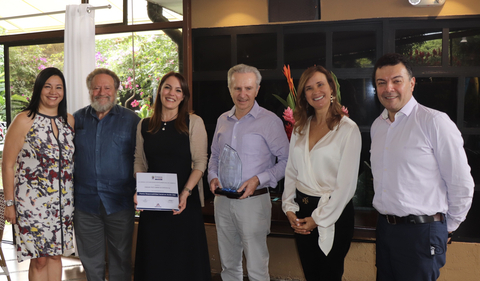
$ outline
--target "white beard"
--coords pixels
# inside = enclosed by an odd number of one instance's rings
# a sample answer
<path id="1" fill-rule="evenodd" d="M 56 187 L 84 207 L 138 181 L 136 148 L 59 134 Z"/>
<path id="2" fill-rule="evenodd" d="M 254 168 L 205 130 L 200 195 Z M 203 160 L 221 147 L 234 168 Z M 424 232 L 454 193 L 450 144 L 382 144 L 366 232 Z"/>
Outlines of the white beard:
<path id="1" fill-rule="evenodd" d="M 108 102 L 104 104 L 100 104 L 92 95 L 91 98 L 91 104 L 92 108 L 94 108 L 96 112 L 106 112 L 108 111 L 115 106 L 116 96 L 116 95 L 113 97 L 109 97 Z M 112 100 L 113 98 L 113 102 Z"/>

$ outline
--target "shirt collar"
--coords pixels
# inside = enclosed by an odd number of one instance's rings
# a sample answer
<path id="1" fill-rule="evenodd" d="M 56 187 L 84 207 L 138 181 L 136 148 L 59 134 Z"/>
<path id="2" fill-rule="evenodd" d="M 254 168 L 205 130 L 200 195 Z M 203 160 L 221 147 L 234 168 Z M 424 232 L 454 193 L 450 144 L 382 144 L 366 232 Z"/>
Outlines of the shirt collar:
<path id="1" fill-rule="evenodd" d="M 407 116 L 409 116 L 413 110 L 413 109 L 418 103 L 413 96 L 412 96 L 408 102 L 399 110 L 400 111 L 395 114 L 402 113 Z M 382 119 L 386 120 L 389 118 L 388 115 L 388 110 L 386 109 L 385 108 L 381 115 Z"/>
<path id="2" fill-rule="evenodd" d="M 256 101 L 255 101 L 253 106 L 252 109 L 244 116 L 250 115 L 255 118 L 257 118 L 257 117 L 260 112 L 260 107 Z M 228 116 L 229 118 L 233 118 L 235 114 L 235 109 L 236 111 L 235 104 L 229 112 L 228 111 Z"/>
<path id="3" fill-rule="evenodd" d="M 114 115 L 119 114 L 120 109 L 118 105 L 114 105 L 110 110 L 107 115 L 113 114 Z M 98 116 L 95 109 L 90 105 L 89 108 L 90 114 L 98 119 Z"/>

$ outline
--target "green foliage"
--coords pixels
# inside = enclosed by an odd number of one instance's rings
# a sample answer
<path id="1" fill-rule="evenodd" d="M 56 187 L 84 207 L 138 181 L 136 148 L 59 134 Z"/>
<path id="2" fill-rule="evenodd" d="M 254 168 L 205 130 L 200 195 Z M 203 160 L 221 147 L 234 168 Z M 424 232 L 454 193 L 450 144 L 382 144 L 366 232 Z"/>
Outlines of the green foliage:
<path id="1" fill-rule="evenodd" d="M 33 86 L 37 75 L 44 68 L 52 66 L 63 70 L 63 44 L 47 44 L 45 45 L 35 45 L 15 47 L 10 48 L 10 69 L 11 77 L 10 82 L 12 95 L 16 94 L 30 98 L 33 90 Z"/>
<path id="2" fill-rule="evenodd" d="M 35 80 L 39 72 L 45 68 L 51 66 L 56 67 L 62 70 L 64 58 L 63 53 L 63 44 L 32 45 L 28 46 L 12 47 L 10 49 L 10 70 L 11 76 L 10 83 L 10 87 L 12 110 L 12 117 L 16 116 L 19 112 L 25 108 L 31 97 Z M 0 118 L 5 121 L 5 102 L 0 101 L 1 105 L 0 109 L 2 113 Z M 4 92 L 2 96 L 4 97 Z"/>
<path id="3" fill-rule="evenodd" d="M 116 73 L 121 81 L 121 87 L 119 91 L 119 103 L 129 108 L 142 112 L 141 114 L 150 114 L 150 109 L 144 101 L 150 101 L 161 77 L 169 71 L 178 71 L 178 47 L 170 38 L 163 33 L 151 35 L 134 35 L 135 43 L 135 65 L 133 64 L 132 51 L 132 36 L 96 40 L 96 66 L 108 68 Z M 63 70 L 64 56 L 64 44 L 58 44 L 35 45 L 15 47 L 10 47 L 10 69 L 11 77 L 10 81 L 12 100 L 12 117 L 19 113 L 31 97 L 36 76 L 42 69 L 52 66 Z M 3 50 L 0 54 L 0 110 L 0 119 L 5 120 L 5 86 L 3 74 Z M 140 108 L 133 108 L 130 103 L 135 99 L 140 104 Z"/>
<path id="4" fill-rule="evenodd" d="M 451 39 L 452 46 L 451 65 L 454 66 L 480 66 L 480 35 L 474 35 L 472 36 L 462 37 Z"/>
<path id="5" fill-rule="evenodd" d="M 289 107 L 289 106 L 286 100 L 285 100 L 279 96 L 275 94 L 271 94 L 276 98 L 287 108 Z M 290 95 L 288 95 L 287 98 L 287 100 L 289 96 L 290 98 Z"/>
<path id="6" fill-rule="evenodd" d="M 341 100 L 340 85 L 336 76 L 333 72 L 330 72 L 336 85 L 338 102 L 341 104 Z"/>
<path id="7" fill-rule="evenodd" d="M 132 37 L 121 37 L 113 39 L 104 39 L 96 41 L 96 57 L 97 67 L 105 67 L 110 69 L 118 75 L 121 81 L 121 87 L 119 93 L 120 103 L 126 107 L 138 110 L 138 106 L 133 108 L 130 103 L 134 100 L 140 100 L 140 111 L 144 105 L 141 100 L 150 100 L 152 96 L 156 93 L 158 82 L 163 75 L 171 71 L 178 71 L 178 46 L 166 35 L 162 33 L 151 35 L 134 35 L 135 45 L 134 49 L 135 58 L 132 57 Z M 132 67 L 135 62 L 135 73 Z M 114 40 L 115 48 L 111 47 Z"/>
<path id="8" fill-rule="evenodd" d="M 150 102 L 147 100 L 141 100 L 140 105 L 139 104 L 140 108 L 141 109 L 136 111 L 138 116 L 143 119 L 144 118 L 151 117 L 151 116 L 153 113 L 153 111 L 150 106 Z"/>

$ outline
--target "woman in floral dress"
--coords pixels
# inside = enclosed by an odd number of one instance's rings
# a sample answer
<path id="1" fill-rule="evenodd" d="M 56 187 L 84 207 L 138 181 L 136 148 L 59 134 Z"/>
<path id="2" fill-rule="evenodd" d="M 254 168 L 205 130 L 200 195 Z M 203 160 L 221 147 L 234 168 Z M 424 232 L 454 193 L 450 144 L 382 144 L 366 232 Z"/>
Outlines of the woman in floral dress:
<path id="1" fill-rule="evenodd" d="M 46 68 L 40 72 L 36 79 L 31 100 L 26 109 L 17 115 L 9 127 L 5 142 L 2 167 L 2 173 L 6 206 L 5 219 L 15 225 L 15 234 L 17 249 L 17 258 L 19 262 L 31 259 L 29 270 L 29 280 L 61 280 L 62 272 L 61 255 L 70 255 L 73 251 L 73 183 L 72 179 L 74 146 L 73 142 L 74 132 L 74 118 L 66 112 L 66 97 L 65 80 L 61 71 L 55 68 Z"/>

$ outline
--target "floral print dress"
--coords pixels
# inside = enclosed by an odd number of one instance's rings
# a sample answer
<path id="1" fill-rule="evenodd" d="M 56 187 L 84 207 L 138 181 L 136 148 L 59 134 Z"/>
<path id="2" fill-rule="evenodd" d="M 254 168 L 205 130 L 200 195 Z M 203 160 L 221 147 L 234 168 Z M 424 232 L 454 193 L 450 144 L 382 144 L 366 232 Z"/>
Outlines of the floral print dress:
<path id="1" fill-rule="evenodd" d="M 32 126 L 26 136 L 24 144 L 17 158 L 17 167 L 15 181 L 15 203 L 17 214 L 17 223 L 15 227 L 15 234 L 17 250 L 17 258 L 19 262 L 27 259 L 59 255 L 68 255 L 73 253 L 73 163 L 74 145 L 73 141 L 74 131 L 60 116 L 52 117 L 37 113 Z M 54 134 L 53 122 L 58 130 L 58 136 Z"/>

